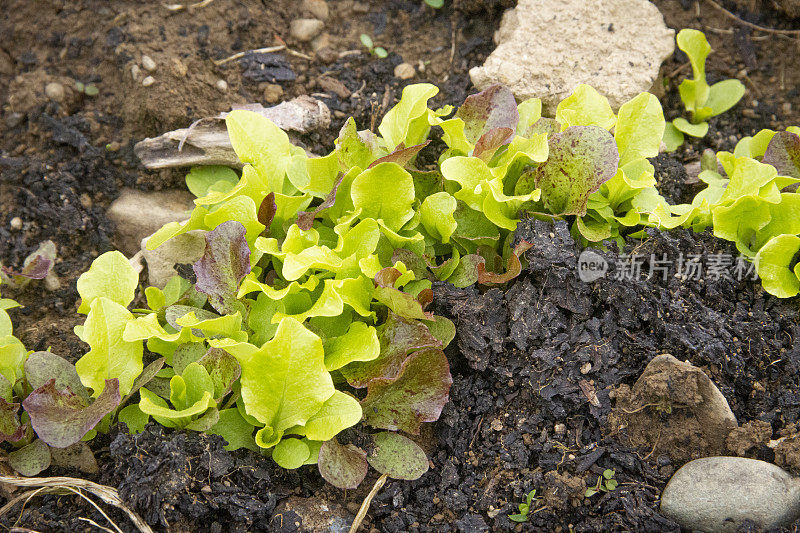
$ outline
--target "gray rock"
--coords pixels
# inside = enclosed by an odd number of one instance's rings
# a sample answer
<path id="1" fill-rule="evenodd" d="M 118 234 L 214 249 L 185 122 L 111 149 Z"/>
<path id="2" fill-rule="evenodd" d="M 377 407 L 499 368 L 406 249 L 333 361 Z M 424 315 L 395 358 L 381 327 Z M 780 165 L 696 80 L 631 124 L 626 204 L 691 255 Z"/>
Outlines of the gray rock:
<path id="1" fill-rule="evenodd" d="M 154 250 L 148 250 L 145 245 L 150 237 L 143 239 L 141 243 L 141 250 L 147 266 L 149 284 L 162 289 L 173 275 L 178 274 L 174 268 L 176 264 L 194 263 L 201 258 L 205 250 L 205 231 L 195 230 L 172 238 Z"/>
<path id="2" fill-rule="evenodd" d="M 119 198 L 112 203 L 108 210 L 108 216 L 116 224 L 116 233 L 115 240 L 118 248 L 130 256 L 139 251 L 142 239 L 151 235 L 166 223 L 187 220 L 189 216 L 189 211 L 194 208 L 193 197 L 188 191 L 179 190 L 151 192 L 147 193 L 130 189 L 124 189 Z"/>
<path id="3" fill-rule="evenodd" d="M 306 42 L 310 41 L 322 31 L 324 27 L 324 22 L 320 20 L 308 18 L 294 19 L 290 24 L 290 35 L 295 39 L 302 42 Z"/>
<path id="4" fill-rule="evenodd" d="M 664 489 L 661 499 L 661 511 L 663 515 L 677 522 L 684 528 L 709 533 L 733 533 L 746 520 L 753 521 L 762 531 L 791 524 L 800 514 L 800 481 L 773 464 L 758 460 L 735 457 L 706 457 L 689 462 L 676 472 Z"/>
<path id="5" fill-rule="evenodd" d="M 271 525 L 278 531 L 292 531 L 310 533 L 346 533 L 350 528 L 353 518 L 338 502 L 327 502 L 319 498 L 304 498 L 292 496 L 280 502 L 275 510 L 271 519 Z"/>
<path id="6" fill-rule="evenodd" d="M 658 73 L 661 62 L 672 54 L 674 47 L 674 31 L 667 27 L 659 10 L 647 0 L 563 0 L 555 3 L 550 0 L 519 0 L 517 7 L 505 13 L 494 39 L 498 46 L 482 66 L 469 70 L 474 86 L 481 90 L 498 83 L 508 86 L 518 99 L 541 97 L 546 112 L 552 115 L 558 102 L 568 96 L 579 83 L 590 84 L 608 98 L 614 110 L 638 93 L 650 89 Z"/>

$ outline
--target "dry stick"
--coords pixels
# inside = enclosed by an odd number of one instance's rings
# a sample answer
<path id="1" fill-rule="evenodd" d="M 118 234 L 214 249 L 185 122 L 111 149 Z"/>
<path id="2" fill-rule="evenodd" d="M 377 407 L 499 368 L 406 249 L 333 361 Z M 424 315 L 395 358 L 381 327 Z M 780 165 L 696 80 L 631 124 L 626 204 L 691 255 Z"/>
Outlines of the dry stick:
<path id="1" fill-rule="evenodd" d="M 283 50 L 287 48 L 286 45 L 279 45 L 270 47 L 245 51 L 234 54 L 228 57 L 221 60 L 211 60 L 216 66 L 220 66 L 229 62 L 243 57 L 248 54 L 271 53 Z"/>
<path id="2" fill-rule="evenodd" d="M 388 474 L 383 474 L 376 482 L 370 492 L 364 500 L 357 514 L 349 531 L 349 533 L 356 533 L 366 515 L 372 500 L 385 483 L 388 478 Z"/>
<path id="3" fill-rule="evenodd" d="M 759 31 L 781 35 L 787 35 L 800 36 L 800 30 L 782 30 L 764 27 L 746 21 L 726 9 L 714 0 L 706 0 L 707 2 L 730 18 L 745 26 Z"/>
<path id="4" fill-rule="evenodd" d="M 14 476 L 0 476 L 0 482 L 23 487 L 45 487 L 53 489 L 64 489 L 68 490 L 83 489 L 95 495 L 106 503 L 114 506 L 125 512 L 141 533 L 154 533 L 148 524 L 141 519 L 138 514 L 124 505 L 118 493 L 114 488 L 102 485 L 83 479 L 67 477 L 33 478 Z"/>

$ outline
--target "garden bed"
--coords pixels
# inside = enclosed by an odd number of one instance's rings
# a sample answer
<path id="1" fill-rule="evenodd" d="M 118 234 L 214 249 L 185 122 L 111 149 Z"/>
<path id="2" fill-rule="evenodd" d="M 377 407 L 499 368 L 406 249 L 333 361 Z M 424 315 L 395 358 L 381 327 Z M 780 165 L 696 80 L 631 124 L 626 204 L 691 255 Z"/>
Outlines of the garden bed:
<path id="1" fill-rule="evenodd" d="M 684 461 L 703 452 L 692 430 L 679 431 L 646 449 L 611 418 L 611 392 L 622 384 L 632 385 L 653 355 L 666 352 L 703 368 L 723 392 L 740 423 L 757 420 L 769 423 L 775 437 L 797 434 L 799 353 L 794 343 L 799 328 L 796 301 L 767 296 L 758 282 L 727 277 L 682 280 L 669 271 L 665 279 L 611 279 L 624 267 L 615 249 L 604 253 L 609 275 L 590 284 L 576 278 L 578 249 L 564 226 L 525 221 L 516 236 L 531 243 L 528 269 L 509 288 L 482 291 L 436 284 L 433 309 L 457 323 L 457 340 L 446 350 L 454 381 L 441 420 L 424 428 L 420 442 L 431 459 L 431 470 L 417 482 L 389 481 L 375 497 L 366 524 L 379 531 L 576 530 L 677 530 L 677 525 L 658 514 L 658 498 L 667 480 Z M 104 211 L 123 186 L 151 189 L 181 187 L 184 172 L 141 170 L 131 149 L 134 142 L 228 109 L 231 103 L 264 100 L 265 85 L 244 77 L 239 66 L 215 67 L 208 59 L 269 45 L 295 19 L 294 2 L 214 3 L 196 11 L 165 16 L 161 4 L 86 2 L 37 6 L 21 3 L 0 24 L 0 52 L 14 59 L 8 75 L 0 68 L 0 91 L 28 116 L 20 118 L 5 108 L 0 126 L 0 260 L 16 266 L 46 238 L 57 242 L 61 288 L 46 292 L 38 285 L 12 295 L 26 307 L 12 312 L 17 334 L 29 350 L 51 350 L 74 361 L 86 350 L 71 330 L 79 321 L 75 281 L 97 255 L 114 247 L 114 229 Z M 224 452 L 221 438 L 151 426 L 138 437 L 112 431 L 92 442 L 101 470 L 89 479 L 118 488 L 124 501 L 155 528 L 176 531 L 293 531 L 301 516 L 321 515 L 312 505 L 328 505 L 329 528 L 345 531 L 377 475 L 373 473 L 358 490 L 343 492 L 325 484 L 313 466 L 290 472 L 247 450 Z M 321 92 L 334 115 L 331 129 L 302 139 L 313 152 L 327 153 L 344 119 L 352 115 L 363 128 L 395 103 L 405 82 L 394 77 L 394 67 L 402 61 L 430 61 L 414 81 L 427 80 L 441 87 L 435 103 L 459 105 L 472 90 L 467 71 L 487 56 L 503 2 L 464 11 L 423 9 L 418 2 L 331 2 L 330 37 L 338 50 L 359 49 L 359 33 L 378 34 L 390 57 L 380 60 L 361 52 L 327 62 L 286 56 L 297 78 L 283 83 L 284 97 Z M 674 154 L 656 160 L 661 192 L 679 202 L 695 193 L 694 185 L 686 183 L 683 163 L 696 161 L 704 148 L 732 149 L 738 139 L 764 128 L 780 129 L 800 123 L 800 72 L 794 40 L 741 29 L 726 16 L 703 2 L 698 17 L 694 2 L 656 1 L 671 28 L 703 28 L 714 48 L 708 70 L 723 79 L 747 70 L 748 93 L 736 109 L 712 120 L 709 135 Z M 104 525 L 104 517 L 76 496 L 50 495 L 38 497 L 4 517 L 2 522 L 45 531 L 92 531 L 84 517 Z M 679 230 L 628 243 L 642 257 L 736 256 L 735 246 L 708 235 Z M 97 97 L 69 93 L 59 105 L 32 89 L 67 75 L 101 88 Z M 134 84 L 124 66 L 132 53 L 145 50 L 159 62 L 154 86 Z M 661 69 L 669 84 L 663 103 L 668 119 L 682 113 L 676 89 L 684 59 L 676 56 Z M 536 488 L 540 508 L 526 524 L 515 525 L 507 517 Z M 615 491 L 584 498 L 585 490 L 608 468 L 620 484 Z M 796 457 L 779 457 L 760 442 L 745 453 L 796 470 Z M 768 11 L 754 17 L 737 12 L 764 27 L 781 25 L 783 15 Z M 123 529 L 131 527 L 123 514 L 109 513 Z M 320 75 L 340 81 L 342 97 Z M 86 476 L 53 468 L 48 474 Z M 22 230 L 11 227 L 15 216 L 22 220 Z M 215 83 L 226 79 L 224 97 Z"/>

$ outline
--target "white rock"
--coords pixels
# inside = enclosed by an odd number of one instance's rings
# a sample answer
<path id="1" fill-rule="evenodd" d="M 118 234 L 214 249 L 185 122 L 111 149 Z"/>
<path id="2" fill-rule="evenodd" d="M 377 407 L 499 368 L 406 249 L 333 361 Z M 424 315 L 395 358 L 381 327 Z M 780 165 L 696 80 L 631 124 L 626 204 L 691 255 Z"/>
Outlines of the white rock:
<path id="1" fill-rule="evenodd" d="M 324 22 L 318 19 L 306 18 L 294 19 L 290 24 L 290 35 L 295 39 L 302 42 L 310 41 L 322 31 L 324 27 Z"/>
<path id="2" fill-rule="evenodd" d="M 145 245 L 151 236 L 141 240 L 141 252 L 147 266 L 149 284 L 162 289 L 171 277 L 177 273 L 173 267 L 178 264 L 194 263 L 202 257 L 205 249 L 205 231 L 193 230 L 169 240 L 154 250 L 148 250 Z"/>
<path id="3" fill-rule="evenodd" d="M 21 218 L 19 217 L 13 217 L 10 221 L 10 227 L 15 230 L 21 230 L 23 226 L 23 222 Z"/>
<path id="4" fill-rule="evenodd" d="M 715 533 L 733 533 L 747 520 L 754 522 L 758 530 L 770 530 L 791 524 L 800 514 L 800 481 L 773 464 L 758 460 L 736 457 L 705 457 L 687 463 L 674 474 L 664 490 L 661 499 L 661 511 L 663 515 L 677 522 L 687 530 Z"/>
<path id="5" fill-rule="evenodd" d="M 107 216 L 116 224 L 116 232 L 115 241 L 119 248 L 129 256 L 139 251 L 142 239 L 152 234 L 166 223 L 187 220 L 189 216 L 189 211 L 194 208 L 193 197 L 188 191 L 178 190 L 150 192 L 143 192 L 131 189 L 123 189 L 121 196 L 110 205 Z"/>
<path id="6" fill-rule="evenodd" d="M 557 103 L 567 97 L 579 83 L 590 84 L 607 97 L 615 110 L 624 102 L 652 86 L 662 61 L 671 55 L 674 49 L 674 31 L 666 27 L 662 15 L 653 4 L 646 0 L 519 0 L 517 7 L 505 13 L 494 39 L 498 46 L 482 66 L 469 70 L 474 86 L 481 90 L 498 83 L 507 85 L 518 99 L 540 97 L 548 114 L 554 114 Z"/>
<path id="7" fill-rule="evenodd" d="M 228 89 L 228 85 L 226 81 L 221 79 L 220 79 L 215 83 L 215 87 L 221 92 L 226 92 Z"/>
<path id="8" fill-rule="evenodd" d="M 152 72 L 157 69 L 157 65 L 155 61 L 151 57 L 147 55 L 143 55 L 141 59 L 142 66 L 146 71 Z"/>
<path id="9" fill-rule="evenodd" d="M 406 80 L 410 79 L 414 77 L 416 73 L 414 66 L 408 63 L 400 63 L 395 67 L 394 72 L 394 76 L 399 79 Z"/>
<path id="10" fill-rule="evenodd" d="M 155 79 L 151 76 L 147 76 L 147 77 L 143 79 L 142 84 L 144 87 L 148 87 L 153 85 L 155 83 Z"/>
<path id="11" fill-rule="evenodd" d="M 301 9 L 311 14 L 314 18 L 322 20 L 327 20 L 329 13 L 329 8 L 325 0 L 302 0 Z"/>
<path id="12" fill-rule="evenodd" d="M 45 95 L 50 99 L 54 101 L 60 102 L 64 100 L 66 94 L 63 85 L 57 82 L 49 82 L 45 87 Z"/>

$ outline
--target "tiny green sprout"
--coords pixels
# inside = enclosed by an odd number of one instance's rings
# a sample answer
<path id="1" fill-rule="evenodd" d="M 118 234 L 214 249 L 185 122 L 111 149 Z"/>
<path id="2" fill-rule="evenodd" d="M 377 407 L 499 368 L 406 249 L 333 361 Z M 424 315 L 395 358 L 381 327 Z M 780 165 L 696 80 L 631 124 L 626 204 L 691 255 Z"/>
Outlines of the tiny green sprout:
<path id="1" fill-rule="evenodd" d="M 76 80 L 74 87 L 77 92 L 85 94 L 87 96 L 93 97 L 99 94 L 99 89 L 93 84 L 85 84 Z"/>
<path id="2" fill-rule="evenodd" d="M 738 103 L 745 93 L 745 87 L 741 82 L 734 79 L 724 80 L 709 86 L 706 80 L 705 63 L 711 48 L 704 34 L 695 29 L 683 29 L 678 33 L 677 40 L 678 47 L 689 57 L 693 72 L 693 79 L 684 79 L 679 86 L 680 97 L 690 115 L 690 120 L 680 117 L 667 125 L 664 135 L 664 140 L 668 151 L 673 151 L 683 143 L 684 134 L 696 137 L 704 137 L 708 130 L 707 120 L 728 110 Z"/>
<path id="3" fill-rule="evenodd" d="M 527 494 L 525 503 L 518 504 L 519 513 L 515 514 L 509 515 L 509 519 L 515 522 L 521 523 L 526 522 L 536 500 L 535 495 L 537 489 L 533 489 Z"/>
<path id="4" fill-rule="evenodd" d="M 375 47 L 372 39 L 369 35 L 365 34 L 361 34 L 360 39 L 362 43 L 367 49 L 370 54 L 375 56 L 379 58 L 384 58 L 388 56 L 388 53 L 385 48 L 381 47 Z"/>
<path id="5" fill-rule="evenodd" d="M 424 0 L 425 4 L 435 9 L 439 9 L 443 7 L 444 3 L 444 0 Z"/>
<path id="6" fill-rule="evenodd" d="M 592 487 L 587 488 L 585 495 L 587 498 L 601 492 L 610 492 L 615 490 L 619 484 L 614 478 L 616 472 L 612 469 L 606 469 L 598 478 L 597 483 Z"/>

